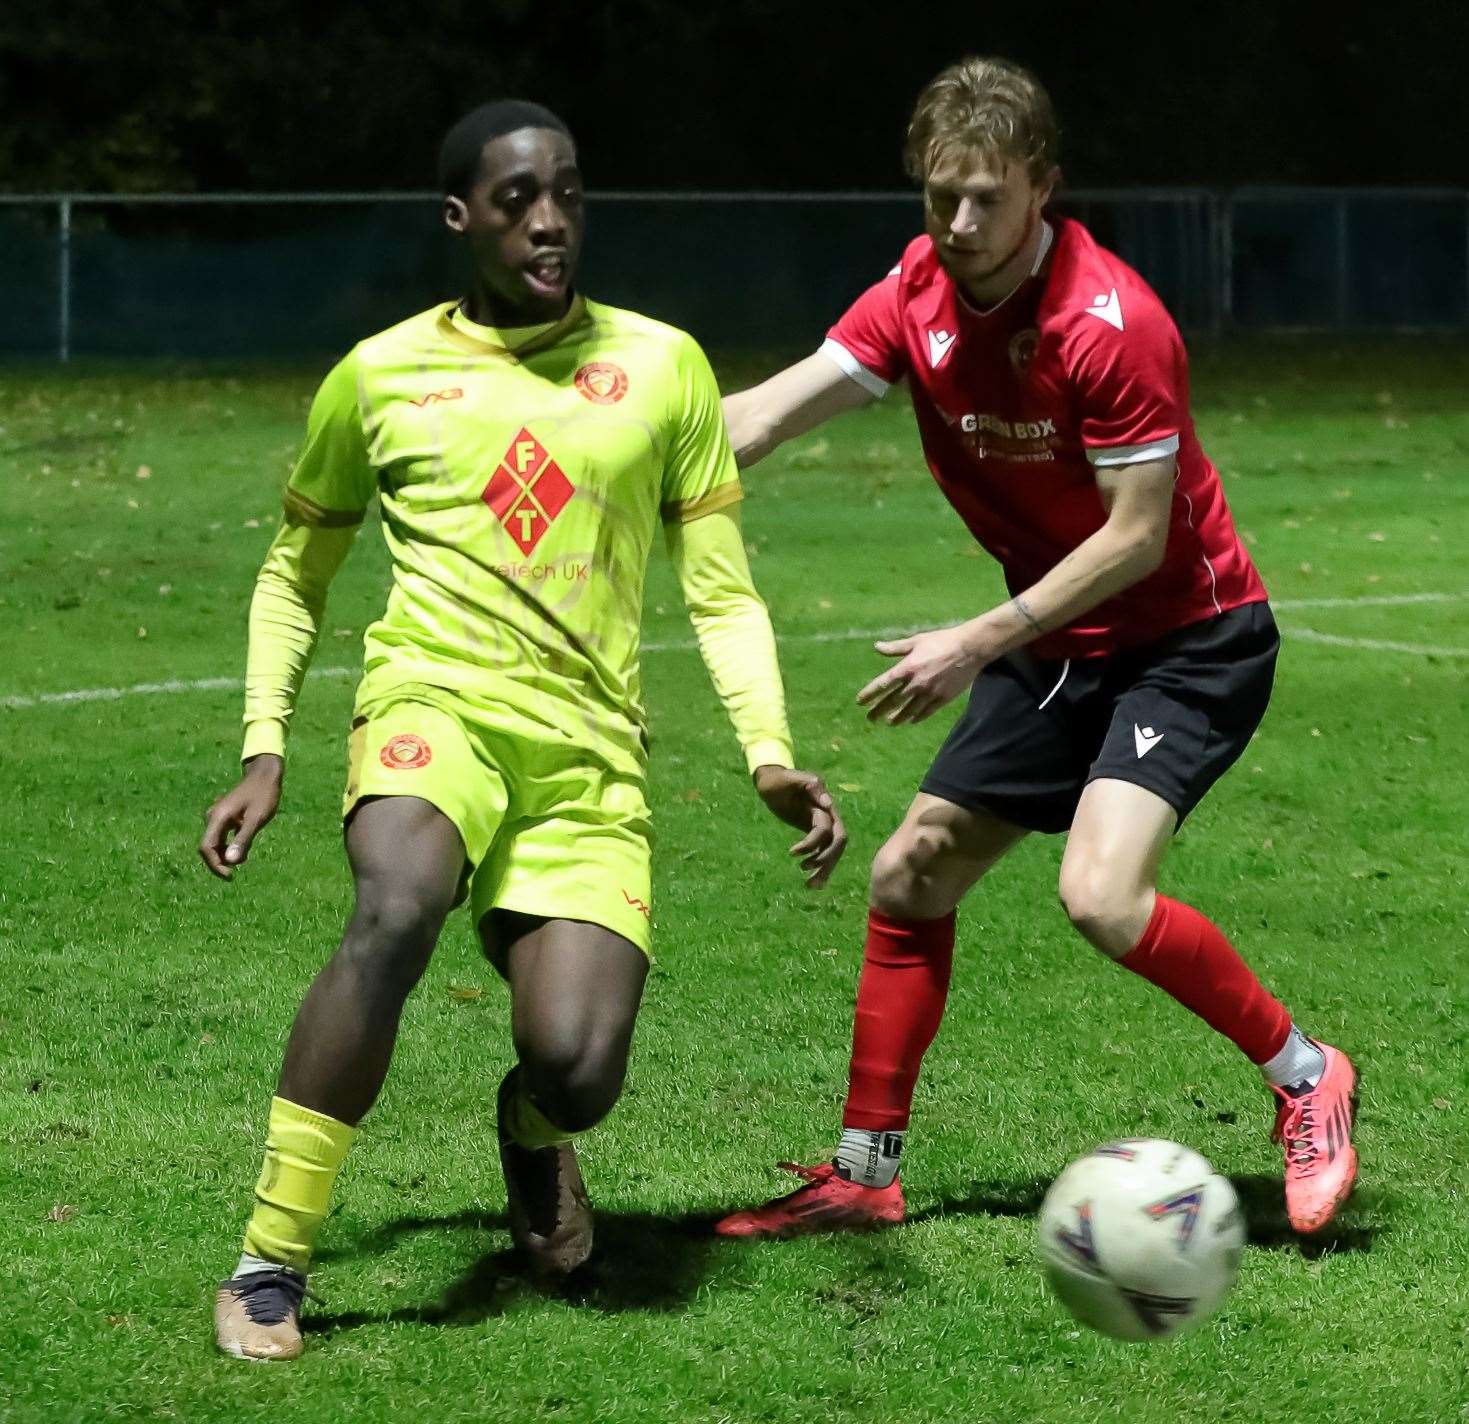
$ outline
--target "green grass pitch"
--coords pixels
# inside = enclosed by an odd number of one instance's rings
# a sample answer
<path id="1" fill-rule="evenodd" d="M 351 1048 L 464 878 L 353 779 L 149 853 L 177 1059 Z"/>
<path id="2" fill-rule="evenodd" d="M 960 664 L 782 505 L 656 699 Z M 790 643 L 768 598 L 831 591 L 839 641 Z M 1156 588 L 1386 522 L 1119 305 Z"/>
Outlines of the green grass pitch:
<path id="1" fill-rule="evenodd" d="M 660 553 L 649 581 L 645 667 L 655 738 L 657 952 L 625 1100 L 583 1148 L 600 1222 L 600 1268 L 575 1298 L 538 1296 L 508 1264 L 491 1100 L 508 1058 L 505 993 L 457 916 L 409 1009 L 393 1075 L 344 1172 L 316 1272 L 308 1356 L 296 1367 L 249 1367 L 211 1353 L 210 1293 L 237 1251 L 280 1051 L 297 999 L 339 935 L 350 897 L 335 817 L 359 634 L 382 600 L 386 559 L 371 524 L 340 581 L 295 733 L 284 811 L 232 887 L 208 879 L 193 853 L 202 809 L 235 771 L 244 611 L 317 371 L 0 370 L 3 835 L 0 839 L 0 1419 L 911 1421 L 1460 1421 L 1469 1398 L 1469 925 L 1465 896 L 1469 726 L 1469 347 L 1419 342 L 1349 348 L 1262 343 L 1203 355 L 1195 365 L 1199 425 L 1275 598 L 1286 636 L 1275 702 L 1259 737 L 1179 838 L 1163 883 L 1219 920 L 1307 1027 L 1349 1048 L 1363 1065 L 1362 1188 L 1333 1235 L 1306 1250 L 1284 1229 L 1268 1102 L 1252 1069 L 1190 1016 L 1081 945 L 1056 904 L 1057 841 L 1027 841 L 964 906 L 951 1010 L 920 1085 L 906 1181 L 914 1220 L 886 1236 L 754 1246 L 712 1240 L 707 1215 L 784 1189 L 777 1158 L 819 1159 L 835 1142 L 870 857 L 899 816 L 955 709 L 916 729 L 868 729 L 852 696 L 879 664 L 869 633 L 946 622 L 987 605 L 999 584 L 923 471 L 902 398 L 841 421 L 750 473 L 745 518 L 754 571 L 777 624 L 800 755 L 839 788 L 853 844 L 830 891 L 808 895 L 747 784 Z M 1048 1181 L 1070 1157 L 1112 1134 L 1162 1135 L 1196 1146 L 1241 1186 L 1253 1234 L 1236 1291 L 1198 1334 L 1161 1347 L 1122 1347 L 1080 1330 L 1046 1295 L 1032 1258 L 1033 1210 Z M 53 694 L 172 682 L 173 689 L 67 702 Z"/>

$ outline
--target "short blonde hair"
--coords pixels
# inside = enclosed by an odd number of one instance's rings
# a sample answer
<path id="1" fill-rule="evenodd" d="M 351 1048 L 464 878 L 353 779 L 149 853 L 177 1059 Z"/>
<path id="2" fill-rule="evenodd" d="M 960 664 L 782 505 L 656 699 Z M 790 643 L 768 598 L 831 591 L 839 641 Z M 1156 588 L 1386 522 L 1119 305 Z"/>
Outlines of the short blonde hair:
<path id="1" fill-rule="evenodd" d="M 1056 166 L 1059 150 L 1059 129 L 1051 99 L 1035 75 L 1021 65 L 1000 58 L 968 57 L 942 71 L 920 94 L 908 126 L 904 151 L 904 166 L 910 177 L 921 184 L 941 152 L 955 146 L 971 147 L 1025 165 L 1033 181 L 1039 182 Z"/>

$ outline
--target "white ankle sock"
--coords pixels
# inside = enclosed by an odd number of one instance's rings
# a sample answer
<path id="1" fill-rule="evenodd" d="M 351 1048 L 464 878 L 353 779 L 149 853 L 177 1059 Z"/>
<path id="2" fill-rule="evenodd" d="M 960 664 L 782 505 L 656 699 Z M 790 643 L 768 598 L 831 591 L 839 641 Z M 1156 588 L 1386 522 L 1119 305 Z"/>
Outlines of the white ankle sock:
<path id="1" fill-rule="evenodd" d="M 250 1274 L 285 1269 L 281 1263 L 270 1261 L 248 1253 L 242 1253 L 238 1264 L 232 1276 L 238 1277 Z"/>
<path id="2" fill-rule="evenodd" d="M 891 1184 L 897 1173 L 906 1131 L 872 1131 L 845 1127 L 835 1158 L 836 1163 L 852 1181 L 864 1186 L 882 1188 Z"/>
<path id="3" fill-rule="evenodd" d="M 1268 1082 L 1279 1087 L 1315 1086 L 1325 1070 L 1325 1058 L 1320 1048 L 1293 1024 L 1283 1047 L 1273 1058 L 1258 1066 Z"/>

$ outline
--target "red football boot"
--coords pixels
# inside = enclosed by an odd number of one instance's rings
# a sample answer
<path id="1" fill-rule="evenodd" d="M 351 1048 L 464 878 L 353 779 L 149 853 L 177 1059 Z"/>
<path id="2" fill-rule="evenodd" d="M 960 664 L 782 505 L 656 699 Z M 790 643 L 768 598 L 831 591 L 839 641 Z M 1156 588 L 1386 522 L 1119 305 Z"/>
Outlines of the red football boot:
<path id="1" fill-rule="evenodd" d="M 780 1167 L 801 1177 L 804 1185 L 759 1207 L 731 1214 L 716 1223 L 714 1230 L 720 1236 L 746 1238 L 782 1238 L 829 1231 L 866 1231 L 897 1224 L 904 1220 L 905 1206 L 900 1184 L 896 1177 L 888 1187 L 877 1188 L 860 1185 L 843 1176 L 831 1162 L 812 1167 L 783 1162 Z"/>
<path id="2" fill-rule="evenodd" d="M 1355 1115 L 1357 1075 L 1349 1058 L 1339 1050 L 1318 1041 L 1327 1065 L 1317 1085 L 1296 1097 L 1280 1087 L 1271 1088 L 1280 1102 L 1272 1139 L 1285 1147 L 1285 1200 L 1292 1229 L 1306 1235 L 1323 1229 L 1350 1194 L 1357 1178 L 1358 1158 L 1350 1137 Z"/>

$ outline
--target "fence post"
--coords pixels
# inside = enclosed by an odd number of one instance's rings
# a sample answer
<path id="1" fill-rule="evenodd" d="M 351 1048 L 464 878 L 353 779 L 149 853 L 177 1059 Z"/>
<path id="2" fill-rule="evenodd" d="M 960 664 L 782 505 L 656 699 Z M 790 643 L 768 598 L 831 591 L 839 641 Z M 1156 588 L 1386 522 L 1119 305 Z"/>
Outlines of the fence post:
<path id="1" fill-rule="evenodd" d="M 1348 254 L 1348 198 L 1343 195 L 1338 197 L 1335 209 L 1336 265 L 1335 272 L 1335 292 L 1336 326 L 1339 331 L 1347 326 L 1348 295 L 1350 286 Z"/>
<path id="2" fill-rule="evenodd" d="M 59 200 L 58 233 L 59 290 L 58 295 L 58 358 L 65 364 L 70 358 L 71 296 L 71 225 L 72 201 L 68 196 Z"/>

